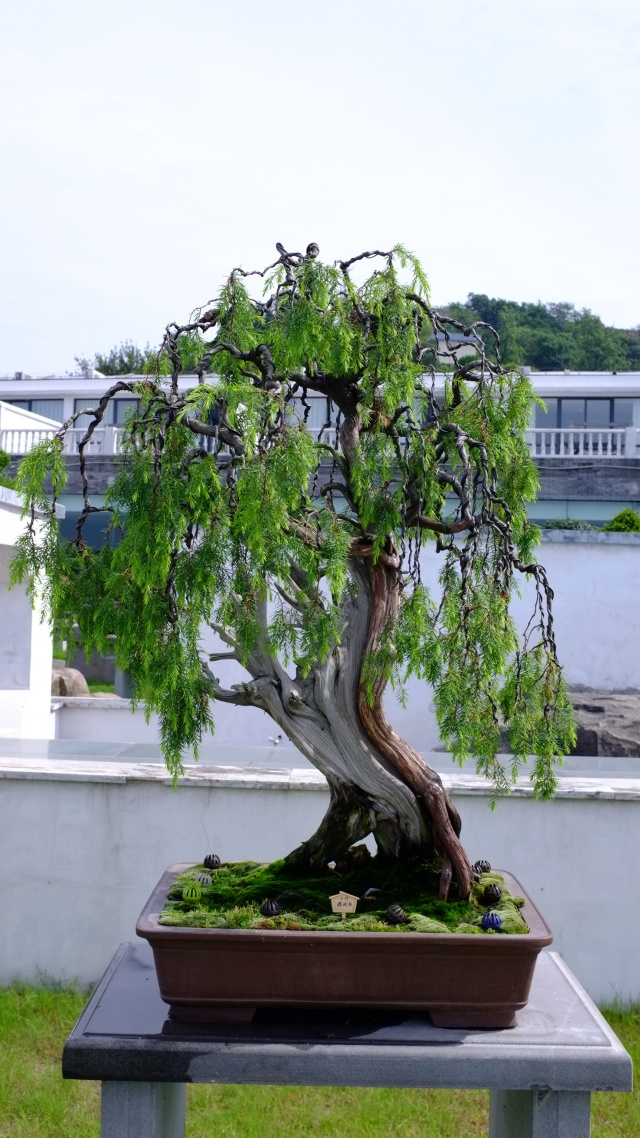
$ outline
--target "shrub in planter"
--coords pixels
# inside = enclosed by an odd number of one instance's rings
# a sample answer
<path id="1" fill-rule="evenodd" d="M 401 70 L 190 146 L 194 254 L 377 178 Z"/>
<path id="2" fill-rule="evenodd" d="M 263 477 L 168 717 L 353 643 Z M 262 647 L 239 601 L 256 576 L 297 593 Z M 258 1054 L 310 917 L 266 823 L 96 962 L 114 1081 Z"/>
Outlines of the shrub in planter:
<path id="1" fill-rule="evenodd" d="M 630 508 L 626 508 L 613 517 L 607 524 L 602 527 L 603 532 L 640 532 L 640 516 L 637 512 Z"/>
<path id="2" fill-rule="evenodd" d="M 175 777 L 181 772 L 180 755 L 211 729 L 216 702 L 262 708 L 327 779 L 331 804 L 317 831 L 286 857 L 288 871 L 309 875 L 345 858 L 353 846 L 372 833 L 381 865 L 423 867 L 441 899 L 467 900 L 474 876 L 460 836 L 462 822 L 437 773 L 392 729 L 382 705 L 388 683 L 400 691 L 410 675 L 431 683 L 442 736 L 458 760 L 474 755 L 478 771 L 493 779 L 497 793 L 506 791 L 528 753 L 536 754 L 531 776 L 536 796 L 553 794 L 553 762 L 570 748 L 573 736 L 571 708 L 556 655 L 547 576 L 533 554 L 539 531 L 527 521 L 526 503 L 536 495 L 537 475 L 524 440 L 533 396 L 528 377 L 502 368 L 485 324 L 466 328 L 431 309 L 426 278 L 416 258 L 399 246 L 324 265 L 313 243 L 301 254 L 278 247 L 277 261 L 257 274 L 264 296 L 254 296 L 255 274 L 234 268 L 216 300 L 183 324 L 169 324 L 160 350 L 144 380 L 117 380 L 98 403 L 79 450 L 86 494 L 75 541 L 60 541 L 46 480 L 58 496 L 66 483 L 62 441 L 77 415 L 23 459 L 18 482 L 29 504 L 47 512 L 49 530 L 40 544 L 30 523 L 14 563 L 14 579 L 43 580 L 55 625 L 68 638 L 76 619 L 85 651 L 115 649 L 117 664 L 130 674 L 135 698 L 160 715 L 163 754 Z M 91 502 L 91 462 L 85 451 L 115 396 L 125 391 L 140 401 L 127 423 L 116 480 L 101 508 Z M 509 598 L 523 576 L 535 580 L 535 612 L 520 640 L 509 612 Z M 97 551 L 83 541 L 83 523 L 97 508 L 108 512 L 120 540 Z M 453 329 L 477 350 L 472 361 L 452 357 L 453 370 L 437 382 L 437 351 Z M 440 558 L 442 595 L 433 599 L 421 579 L 421 558 Z M 216 675 L 226 659 L 243 665 L 247 679 L 226 687 Z M 496 758 L 503 724 L 514 755 L 505 770 Z M 321 395 L 325 426 L 310 427 L 311 394 Z M 219 637 L 219 651 L 204 652 L 200 634 L 208 623 Z M 193 385 L 180 382 L 186 366 L 196 372 Z"/>
<path id="3" fill-rule="evenodd" d="M 556 529 L 578 531 L 596 531 L 597 527 L 586 521 L 579 519 L 562 518 L 560 519 L 549 520 L 543 523 L 542 528 L 549 529 Z"/>

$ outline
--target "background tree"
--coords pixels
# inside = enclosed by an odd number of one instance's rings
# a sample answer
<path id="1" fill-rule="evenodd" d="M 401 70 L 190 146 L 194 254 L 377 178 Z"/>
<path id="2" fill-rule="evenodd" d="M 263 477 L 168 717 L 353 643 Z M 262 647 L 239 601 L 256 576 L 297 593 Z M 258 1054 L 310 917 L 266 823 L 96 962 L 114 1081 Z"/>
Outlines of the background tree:
<path id="1" fill-rule="evenodd" d="M 623 330 L 607 326 L 588 310 L 578 310 L 570 303 L 520 303 L 476 293 L 469 293 L 466 304 L 453 303 L 438 311 L 445 316 L 451 316 L 466 326 L 484 320 L 498 331 L 500 338 L 502 361 L 511 366 L 527 365 L 539 370 L 584 370 L 603 371 L 636 370 L 640 365 L 640 336 L 637 329 Z M 487 340 L 487 352 L 493 354 L 491 342 Z"/>
<path id="2" fill-rule="evenodd" d="M 532 396 L 528 378 L 505 370 L 486 355 L 482 324 L 465 330 L 478 349 L 479 361 L 457 363 L 438 394 L 433 347 L 420 348 L 425 324 L 443 342 L 462 325 L 441 318 L 429 307 L 427 282 L 417 260 L 403 249 L 367 252 L 330 266 L 319 261 L 317 245 L 302 254 L 285 252 L 262 273 L 233 270 L 217 300 L 185 325 L 169 324 L 155 374 L 138 383 L 119 380 L 101 398 L 79 450 L 85 502 L 74 542 L 58 542 L 52 508 L 43 490 L 47 477 L 56 496 L 64 486 L 63 438 L 77 415 L 24 459 L 19 481 L 33 512 L 14 569 L 15 578 L 45 579 L 48 600 L 59 629 L 77 619 L 85 649 L 105 652 L 114 633 L 117 662 L 131 673 L 136 697 L 160 714 L 163 747 L 170 769 L 180 771 L 180 754 L 210 728 L 214 701 L 262 708 L 329 781 L 330 807 L 317 832 L 288 857 L 301 868 L 320 866 L 372 832 L 384 857 L 441 859 L 441 894 L 446 897 L 453 872 L 461 897 L 470 892 L 470 865 L 460 840 L 460 820 L 437 775 L 391 727 L 382 708 L 385 688 L 416 675 L 432 684 L 442 737 L 460 760 L 473 753 L 479 769 L 504 791 L 531 750 L 538 756 L 531 775 L 536 794 L 546 796 L 554 789 L 553 762 L 572 742 L 571 713 L 556 655 L 549 605 L 552 595 L 544 571 L 531 555 L 538 533 L 527 521 L 525 503 L 535 495 L 537 477 L 524 440 Z M 93 550 L 83 541 L 83 524 L 97 508 L 91 504 L 86 447 L 113 397 L 124 390 L 138 394 L 141 405 L 127 427 L 120 470 L 104 506 L 121 536 L 117 546 Z M 535 612 L 520 642 L 508 611 L 509 597 L 520 574 L 535 582 Z M 421 556 L 441 556 L 441 599 L 431 598 L 421 579 Z M 246 668 L 247 681 L 224 689 L 214 672 L 221 659 L 236 660 Z M 327 425 L 317 438 L 307 427 L 310 391 L 326 399 Z M 204 660 L 200 636 L 205 621 L 218 633 L 223 649 Z M 506 723 L 514 755 L 507 771 L 497 761 L 502 721 Z M 186 357 L 196 361 L 197 385 L 186 393 L 177 385 Z M 48 511 L 49 527 L 43 545 L 35 541 L 35 507 Z M 264 278 L 264 300 L 251 296 L 248 279 Z M 376 270 L 360 283 L 353 279 L 372 260 Z"/>
<path id="3" fill-rule="evenodd" d="M 85 357 L 73 357 L 81 373 L 94 369 L 106 376 L 129 375 L 144 375 L 157 355 L 157 349 L 152 349 L 148 343 L 143 350 L 131 341 L 124 341 L 105 354 L 96 352 L 92 360 Z"/>

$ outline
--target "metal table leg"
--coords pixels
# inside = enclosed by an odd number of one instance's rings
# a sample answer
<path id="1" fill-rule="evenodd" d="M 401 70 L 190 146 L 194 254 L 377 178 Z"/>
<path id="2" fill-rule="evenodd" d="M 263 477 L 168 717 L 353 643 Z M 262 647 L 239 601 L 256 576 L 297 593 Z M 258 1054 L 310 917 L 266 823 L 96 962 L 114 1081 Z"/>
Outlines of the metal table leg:
<path id="1" fill-rule="evenodd" d="M 181 1083 L 167 1083 L 104 1081 L 102 1085 L 101 1124 L 101 1138 L 185 1138 L 186 1085 Z"/>

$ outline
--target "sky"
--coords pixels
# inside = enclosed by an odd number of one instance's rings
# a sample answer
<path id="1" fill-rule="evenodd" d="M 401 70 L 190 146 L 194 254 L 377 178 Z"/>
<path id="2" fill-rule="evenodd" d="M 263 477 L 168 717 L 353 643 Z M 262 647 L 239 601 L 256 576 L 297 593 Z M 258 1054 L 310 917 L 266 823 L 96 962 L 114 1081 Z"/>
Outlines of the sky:
<path id="1" fill-rule="evenodd" d="M 470 290 L 521 301 L 568 301 L 621 328 L 640 325 L 637 279 L 640 262 L 638 109 L 640 105 L 640 7 L 635 0 L 357 0 L 188 0 L 111 0 L 99 5 L 77 0 L 3 0 L 0 50 L 0 373 L 62 374 L 75 370 L 74 357 L 107 350 L 124 340 L 157 345 L 167 322 L 185 320 L 193 308 L 213 298 L 232 266 L 261 267 L 275 259 L 275 241 L 297 251 L 316 240 L 326 261 L 402 242 L 420 256 L 430 279 L 434 304 L 464 299 Z"/>

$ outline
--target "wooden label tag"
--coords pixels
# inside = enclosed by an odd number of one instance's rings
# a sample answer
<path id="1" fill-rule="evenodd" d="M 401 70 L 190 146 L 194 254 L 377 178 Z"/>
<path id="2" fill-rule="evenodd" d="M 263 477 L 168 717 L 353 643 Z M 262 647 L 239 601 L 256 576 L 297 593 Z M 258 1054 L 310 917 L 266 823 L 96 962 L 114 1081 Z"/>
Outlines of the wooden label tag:
<path id="1" fill-rule="evenodd" d="M 355 913 L 359 898 L 343 891 L 341 891 L 330 897 L 333 912 L 342 914 L 343 920 L 348 913 Z"/>

